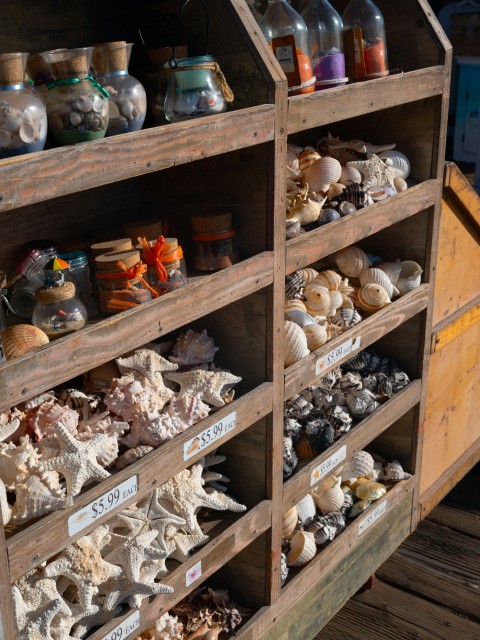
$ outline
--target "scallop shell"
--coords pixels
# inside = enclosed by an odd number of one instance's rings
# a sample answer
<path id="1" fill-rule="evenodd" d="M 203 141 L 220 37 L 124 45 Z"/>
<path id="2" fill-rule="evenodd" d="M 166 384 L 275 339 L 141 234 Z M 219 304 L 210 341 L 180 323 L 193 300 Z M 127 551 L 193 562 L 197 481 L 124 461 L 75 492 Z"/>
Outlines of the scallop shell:
<path id="1" fill-rule="evenodd" d="M 286 321 L 284 327 L 284 361 L 285 367 L 288 367 L 310 353 L 307 345 L 307 339 L 305 334 L 300 326 L 291 321 Z"/>
<path id="2" fill-rule="evenodd" d="M 310 351 L 314 351 L 319 348 L 328 341 L 328 336 L 327 332 L 326 327 L 318 324 L 310 324 L 303 327 L 303 330 L 307 338 L 307 346 Z"/>
<path id="3" fill-rule="evenodd" d="M 321 155 L 312 147 L 306 147 L 303 151 L 298 154 L 298 158 L 299 168 L 302 174 L 304 175 L 307 169 L 315 162 L 321 158 Z"/>
<path id="4" fill-rule="evenodd" d="M 316 554 L 316 548 L 314 534 L 306 531 L 297 531 L 291 539 L 290 542 L 290 550 L 287 556 L 287 566 L 303 566 L 313 559 Z"/>
<path id="5" fill-rule="evenodd" d="M 336 200 L 343 192 L 345 190 L 346 186 L 345 184 L 341 184 L 340 182 L 336 182 L 331 185 L 326 194 L 328 202 L 329 201 Z"/>
<path id="6" fill-rule="evenodd" d="M 331 305 L 330 294 L 327 288 L 314 280 L 305 287 L 304 296 L 305 294 L 307 311 L 313 315 L 326 316 Z"/>
<path id="7" fill-rule="evenodd" d="M 358 247 L 354 246 L 349 246 L 333 254 L 333 259 L 342 273 L 349 277 L 359 277 L 360 273 L 370 267 L 370 262 L 366 253 Z"/>
<path id="8" fill-rule="evenodd" d="M 304 183 L 307 183 L 312 190 L 318 193 L 319 192 L 326 193 L 332 184 L 338 182 L 342 171 L 342 166 L 336 159 L 326 156 L 315 161 L 304 173 Z"/>
<path id="9" fill-rule="evenodd" d="M 387 150 L 389 151 L 384 151 L 378 154 L 379 159 L 380 158 L 389 166 L 394 170 L 397 176 L 405 180 L 409 176 L 410 172 L 410 163 L 407 157 L 402 153 L 396 150 Z"/>
<path id="10" fill-rule="evenodd" d="M 360 484 L 356 489 L 356 496 L 361 500 L 369 501 L 373 501 L 377 500 L 385 495 L 387 491 L 386 487 L 382 484 L 377 482 L 366 482 L 368 483 Z"/>
<path id="11" fill-rule="evenodd" d="M 347 186 L 353 183 L 362 183 L 362 175 L 355 167 L 345 166 L 342 169 L 340 178 L 338 182 L 343 185 Z"/>
<path id="12" fill-rule="evenodd" d="M 306 199 L 299 202 L 289 210 L 288 220 L 294 220 L 299 221 L 301 225 L 310 224 L 317 221 L 320 215 L 322 207 L 322 203 L 311 199 Z"/>
<path id="13" fill-rule="evenodd" d="M 306 313 L 306 307 L 303 301 L 296 299 L 289 299 L 285 301 L 284 309 L 285 311 L 294 310 L 298 310 L 302 311 Z"/>
<path id="14" fill-rule="evenodd" d="M 296 505 L 297 510 L 299 519 L 305 526 L 309 525 L 316 514 L 316 510 L 315 503 L 312 496 L 310 494 L 306 494 Z"/>
<path id="15" fill-rule="evenodd" d="M 399 291 L 391 282 L 387 274 L 382 269 L 376 268 L 369 268 L 361 273 L 359 279 L 362 286 L 369 284 L 377 284 L 383 287 L 387 292 L 388 296 L 392 299 L 399 295 Z"/>
<path id="16" fill-rule="evenodd" d="M 23 324 L 19 324 L 8 328 L 1 333 L 1 338 L 6 359 L 9 360 L 19 357 L 27 352 L 40 347 L 49 343 L 49 338 L 43 331 L 33 325 Z"/>
<path id="17" fill-rule="evenodd" d="M 360 477 L 368 476 L 374 468 L 374 459 L 367 451 L 361 450 L 351 456 L 347 463 L 343 466 L 342 476 L 349 481 L 353 481 Z"/>
<path id="18" fill-rule="evenodd" d="M 342 283 L 342 277 L 336 272 L 332 270 L 326 270 L 319 273 L 315 278 L 315 282 L 318 282 L 329 290 L 338 290 Z"/>
<path id="19" fill-rule="evenodd" d="M 344 494 L 341 488 L 341 477 L 329 476 L 312 491 L 312 496 L 317 507 L 322 513 L 326 513 L 336 511 L 340 509 L 344 502 Z"/>
<path id="20" fill-rule="evenodd" d="M 294 531 L 298 521 L 298 514 L 296 506 L 294 506 L 282 515 L 282 528 L 281 532 L 282 538 L 290 538 Z"/>
<path id="21" fill-rule="evenodd" d="M 285 319 L 293 322 L 303 328 L 309 325 L 315 325 L 317 324 L 314 318 L 306 312 L 302 311 L 299 309 L 288 309 L 284 314 Z"/>
<path id="22" fill-rule="evenodd" d="M 382 286 L 375 284 L 367 284 L 359 289 L 357 293 L 357 303 L 360 308 L 366 311 L 373 312 L 383 308 L 392 302 L 391 301 L 386 290 Z"/>
<path id="23" fill-rule="evenodd" d="M 402 267 L 402 263 L 398 261 L 399 262 L 384 262 L 377 265 L 376 264 L 376 268 L 381 270 L 385 272 L 393 285 L 396 285 L 398 281 Z"/>
<path id="24" fill-rule="evenodd" d="M 397 284 L 401 296 L 413 290 L 421 284 L 421 275 L 423 271 L 420 265 L 414 261 L 404 261 L 400 263 L 401 265 L 401 270 Z"/>
<path id="25" fill-rule="evenodd" d="M 313 280 L 319 275 L 319 272 L 312 268 L 305 268 L 300 270 L 300 271 L 303 276 L 304 282 L 304 287 L 308 284 Z"/>

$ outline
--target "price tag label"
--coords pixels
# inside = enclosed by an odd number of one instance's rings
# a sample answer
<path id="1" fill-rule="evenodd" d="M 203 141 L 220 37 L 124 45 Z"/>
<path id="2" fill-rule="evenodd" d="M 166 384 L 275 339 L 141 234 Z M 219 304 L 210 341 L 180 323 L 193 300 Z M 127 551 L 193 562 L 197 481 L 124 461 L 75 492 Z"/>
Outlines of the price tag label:
<path id="1" fill-rule="evenodd" d="M 324 356 L 316 360 L 316 375 L 319 375 L 337 362 L 341 360 L 346 356 L 359 349 L 361 344 L 361 337 L 357 336 L 354 340 L 350 339 L 347 340 Z"/>
<path id="2" fill-rule="evenodd" d="M 206 447 L 210 445 L 232 430 L 236 427 L 236 412 L 232 412 L 193 438 L 187 441 L 184 445 L 184 462 L 201 451 Z"/>
<path id="3" fill-rule="evenodd" d="M 136 611 L 126 619 L 112 631 L 102 638 L 102 640 L 120 640 L 125 639 L 134 631 L 140 626 L 140 611 Z"/>
<path id="4" fill-rule="evenodd" d="M 202 574 L 202 568 L 201 561 L 198 561 L 191 569 L 186 572 L 185 577 L 185 582 L 187 587 L 200 578 Z"/>
<path id="5" fill-rule="evenodd" d="M 70 536 L 80 531 L 116 507 L 124 502 L 137 493 L 137 476 L 135 475 L 95 500 L 68 518 L 68 531 Z"/>
<path id="6" fill-rule="evenodd" d="M 358 536 L 362 535 L 366 530 L 386 513 L 387 507 L 387 500 L 384 500 L 382 503 L 375 507 L 373 511 L 361 523 L 358 529 Z"/>
<path id="7" fill-rule="evenodd" d="M 346 458 L 347 449 L 345 444 L 336 451 L 327 459 L 314 468 L 311 473 L 310 482 L 311 486 L 315 484 L 319 481 L 325 476 L 335 467 Z"/>

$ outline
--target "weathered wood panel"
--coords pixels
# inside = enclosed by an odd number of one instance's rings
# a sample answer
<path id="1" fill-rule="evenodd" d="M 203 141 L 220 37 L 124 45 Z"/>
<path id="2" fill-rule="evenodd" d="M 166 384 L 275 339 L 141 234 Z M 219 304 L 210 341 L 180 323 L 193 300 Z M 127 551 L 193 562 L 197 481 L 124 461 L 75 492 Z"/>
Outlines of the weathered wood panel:
<path id="1" fill-rule="evenodd" d="M 441 503 L 427 516 L 429 521 L 469 535 L 476 537 L 480 537 L 480 506 L 474 511 L 465 511 L 457 507 L 451 506 Z"/>

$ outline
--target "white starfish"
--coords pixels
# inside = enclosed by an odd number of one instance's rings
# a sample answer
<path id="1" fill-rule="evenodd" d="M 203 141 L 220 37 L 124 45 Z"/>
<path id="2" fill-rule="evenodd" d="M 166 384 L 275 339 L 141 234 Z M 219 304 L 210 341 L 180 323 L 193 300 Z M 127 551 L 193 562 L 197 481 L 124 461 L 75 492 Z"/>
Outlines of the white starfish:
<path id="1" fill-rule="evenodd" d="M 355 167 L 362 174 L 363 178 L 362 183 L 365 187 L 376 186 L 383 186 L 387 185 L 394 188 L 394 184 L 395 172 L 382 161 L 378 156 L 373 153 L 367 160 L 358 160 L 347 162 L 347 166 Z"/>
<path id="2" fill-rule="evenodd" d="M 184 562 L 190 558 L 190 552 L 195 548 L 203 545 L 209 540 L 209 536 L 204 534 L 190 534 L 181 530 L 173 531 L 171 533 L 171 537 L 169 536 L 170 532 L 167 530 L 168 541 L 172 543 L 173 550 L 170 554 L 171 558 L 180 562 Z"/>
<path id="3" fill-rule="evenodd" d="M 165 594 L 169 594 L 173 593 L 173 588 L 155 581 L 155 578 L 158 573 L 156 564 L 147 563 L 142 569 L 139 577 L 134 584 L 125 576 L 117 580 L 112 580 L 104 585 L 105 589 L 106 595 L 103 605 L 104 610 L 111 611 L 126 600 L 129 606 L 133 608 L 139 608 L 143 600 L 153 595 Z"/>
<path id="4" fill-rule="evenodd" d="M 135 582 L 139 579 L 141 567 L 146 560 L 165 559 L 168 555 L 163 549 L 152 547 L 152 542 L 157 536 L 158 532 L 153 529 L 144 532 L 134 537 L 124 536 L 116 534 L 112 534 L 111 544 L 113 545 L 113 549 L 104 557 L 105 561 L 121 566 L 124 570 L 127 577 L 131 582 Z"/>
<path id="5" fill-rule="evenodd" d="M 201 369 L 195 369 L 190 371 L 181 373 L 165 373 L 167 379 L 178 383 L 181 387 L 178 396 L 191 395 L 200 394 L 202 400 L 214 406 L 220 407 L 225 405 L 225 401 L 221 394 L 223 387 L 227 386 L 231 386 L 240 382 L 242 378 L 234 375 L 226 371 L 205 371 Z"/>
<path id="6" fill-rule="evenodd" d="M 55 581 L 43 579 L 29 585 L 28 592 L 24 595 L 19 587 L 15 585 L 12 588 L 12 593 L 14 614 L 18 631 L 18 637 L 27 640 L 47 640 L 51 638 L 51 627 L 53 618 L 59 613 L 71 614 L 69 608 L 56 589 Z"/>

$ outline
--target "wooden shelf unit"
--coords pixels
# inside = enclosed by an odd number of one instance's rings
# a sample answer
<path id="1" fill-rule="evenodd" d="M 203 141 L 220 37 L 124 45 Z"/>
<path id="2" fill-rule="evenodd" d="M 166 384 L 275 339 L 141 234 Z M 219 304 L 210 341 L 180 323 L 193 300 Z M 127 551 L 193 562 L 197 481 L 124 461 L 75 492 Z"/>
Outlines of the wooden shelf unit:
<path id="1" fill-rule="evenodd" d="M 62 242 L 136 219 L 157 216 L 171 218 L 189 259 L 189 216 L 205 205 L 233 211 L 242 259 L 235 267 L 194 280 L 185 288 L 135 309 L 90 323 L 84 330 L 0 367 L 1 409 L 7 409 L 149 341 L 176 334 L 188 327 L 207 328 L 219 347 L 223 365 L 244 378 L 234 401 L 124 470 L 82 492 L 68 509 L 50 514 L 5 538 L 0 526 L 0 611 L 5 639 L 15 639 L 10 584 L 112 516 L 114 512 L 69 538 L 67 523 L 70 516 L 124 480 L 136 474 L 139 493 L 117 509 L 124 508 L 209 452 L 213 445 L 187 461 L 183 460 L 183 443 L 234 410 L 238 426 L 215 445 L 228 456 L 224 471 L 232 478 L 232 495 L 249 506 L 246 513 L 211 531 L 211 540 L 163 580 L 176 588 L 173 596 L 158 596 L 143 604 L 133 637 L 201 583 L 185 586 L 185 573 L 198 562 L 202 562 L 202 581 L 217 571 L 240 602 L 254 608 L 255 614 L 234 636 L 243 640 L 304 640 L 313 636 L 412 530 L 418 490 L 416 468 L 421 455 L 424 385 L 429 355 L 425 337 L 430 331 L 451 51 L 425 0 L 378 0 L 386 22 L 390 67 L 404 71 L 384 78 L 288 99 L 285 79 L 244 0 L 209 0 L 211 26 L 209 50 L 218 60 L 235 94 L 234 107 L 225 114 L 174 125 L 152 126 L 140 132 L 34 154 L 0 162 L 0 211 L 3 229 L 0 260 L 11 268 L 23 242 L 48 235 Z M 327 258 L 335 251 L 355 243 L 388 259 L 416 259 L 424 267 L 424 284 L 284 371 L 282 354 L 284 275 Z M 285 243 L 285 186 L 286 142 L 311 143 L 328 133 L 380 143 L 394 142 L 409 156 L 417 185 L 399 195 Z M 317 362 L 347 340 L 359 340 L 357 351 L 370 345 L 398 359 L 413 382 L 283 484 L 282 469 L 283 401 L 316 381 L 327 369 L 318 370 Z M 281 513 L 311 489 L 311 472 L 344 446 L 347 456 L 369 445 L 386 457 L 398 456 L 414 476 L 391 489 L 380 503 L 382 515 L 369 526 L 372 508 L 353 522 L 331 545 L 280 587 Z M 180 3 L 176 0 L 141 3 L 81 0 L 83 15 L 69 10 L 54 16 L 43 10 L 49 3 L 20 0 L 5 9 L 5 51 L 37 50 L 124 38 L 135 42 L 132 75 L 145 61 L 135 27 L 144 25 L 148 43 L 157 23 L 147 18 L 159 11 L 175 16 Z M 193 54 L 202 46 L 202 8 L 191 5 L 186 32 L 191 37 Z M 88 636 L 93 640 L 103 640 L 131 610 Z M 319 615 L 314 619 L 308 612 L 311 606 Z M 341 0 L 334 6 L 341 11 L 346 3 Z"/>

